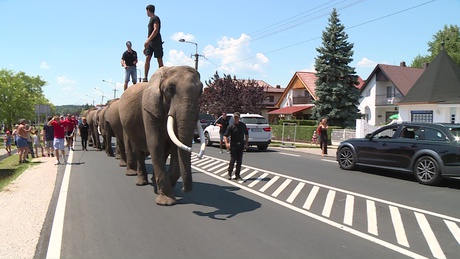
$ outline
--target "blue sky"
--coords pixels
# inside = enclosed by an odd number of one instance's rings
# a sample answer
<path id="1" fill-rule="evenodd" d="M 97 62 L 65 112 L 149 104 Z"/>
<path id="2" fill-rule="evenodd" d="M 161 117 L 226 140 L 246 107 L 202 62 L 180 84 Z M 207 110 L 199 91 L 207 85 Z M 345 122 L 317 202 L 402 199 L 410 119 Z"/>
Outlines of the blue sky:
<path id="1" fill-rule="evenodd" d="M 0 68 L 17 72 L 22 71 L 31 76 L 40 75 L 48 84 L 43 88 L 46 97 L 55 105 L 97 103 L 113 98 L 116 86 L 116 97 L 120 96 L 123 88 L 124 72 L 120 64 L 121 56 L 126 49 L 125 42 L 130 39 L 139 55 L 138 68 L 144 76 L 143 44 L 147 37 L 148 18 L 145 9 L 148 4 L 154 4 L 162 23 L 161 33 L 164 41 L 165 65 L 194 65 L 195 45 L 177 41 L 181 38 L 198 44 L 199 64 L 202 82 L 208 81 L 217 70 L 220 75 L 229 74 L 238 78 L 263 80 L 273 86 L 286 87 L 295 71 L 313 71 L 317 47 L 321 46 L 321 36 L 327 25 L 332 8 L 336 8 L 349 37 L 348 41 L 354 44 L 354 60 L 350 65 L 355 67 L 358 75 L 366 80 L 377 63 L 397 65 L 403 60 L 409 65 L 415 56 L 427 54 L 428 44 L 434 34 L 446 25 L 459 25 L 460 0 L 335 0 L 288 0 L 283 2 L 271 0 L 195 1 L 166 0 L 155 2 L 111 0 L 107 1 L 70 0 L 64 1 L 38 0 L 0 0 L 0 29 L 2 36 L 0 48 Z M 152 59 L 149 77 L 157 68 L 156 60 Z"/>

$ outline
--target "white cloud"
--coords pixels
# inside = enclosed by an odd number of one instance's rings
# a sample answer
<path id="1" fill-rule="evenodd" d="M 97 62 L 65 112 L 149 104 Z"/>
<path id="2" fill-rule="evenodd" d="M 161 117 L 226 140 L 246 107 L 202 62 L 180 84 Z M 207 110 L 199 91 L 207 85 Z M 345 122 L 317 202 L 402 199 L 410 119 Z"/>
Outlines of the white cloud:
<path id="1" fill-rule="evenodd" d="M 65 76 L 60 76 L 56 78 L 58 79 L 57 80 L 58 84 L 63 86 L 75 84 L 76 82 L 76 80 L 73 80 L 69 79 Z"/>
<path id="2" fill-rule="evenodd" d="M 357 62 L 356 66 L 359 68 L 371 68 L 375 67 L 378 63 L 374 61 L 370 60 L 365 57 L 364 57 L 359 61 Z"/>
<path id="3" fill-rule="evenodd" d="M 251 39 L 247 34 L 241 34 L 240 38 L 225 37 L 227 36 L 222 37 L 217 43 L 216 47 L 209 45 L 204 48 L 203 53 L 206 58 L 212 60 L 219 60 L 218 62 L 212 62 L 221 66 L 217 70 L 223 70 L 226 74 L 230 73 L 238 75 L 239 74 L 251 74 L 252 78 L 260 76 L 264 74 L 270 61 L 263 53 L 257 53 L 253 54 L 249 46 Z M 254 75 L 255 72 L 259 75 Z"/>
<path id="4" fill-rule="evenodd" d="M 195 36 L 194 36 L 190 34 L 186 34 L 182 32 L 176 32 L 178 33 L 174 33 L 171 37 L 172 40 L 175 41 L 180 41 L 178 40 L 183 39 L 187 41 L 191 41 L 195 39 Z"/>
<path id="5" fill-rule="evenodd" d="M 41 61 L 40 68 L 45 69 L 50 69 L 50 66 L 46 63 L 48 62 L 43 61 L 42 63 Z"/>

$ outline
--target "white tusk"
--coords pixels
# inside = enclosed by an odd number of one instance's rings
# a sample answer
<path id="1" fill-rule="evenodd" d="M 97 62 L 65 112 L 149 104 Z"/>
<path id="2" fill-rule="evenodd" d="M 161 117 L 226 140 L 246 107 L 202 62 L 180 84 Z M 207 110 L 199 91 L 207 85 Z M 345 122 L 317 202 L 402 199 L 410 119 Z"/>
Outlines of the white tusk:
<path id="1" fill-rule="evenodd" d="M 201 124 L 199 120 L 197 120 L 197 124 L 196 124 L 200 139 L 201 144 L 199 153 L 197 154 L 197 158 L 200 159 L 203 157 L 205 150 L 205 146 L 206 148 L 204 133 Z"/>
<path id="2" fill-rule="evenodd" d="M 97 128 L 99 135 L 102 135 L 99 124 Z"/>
<path id="3" fill-rule="evenodd" d="M 172 116 L 168 116 L 167 123 L 167 131 L 170 138 L 173 143 L 178 147 L 186 151 L 191 152 L 192 150 L 192 148 L 185 145 L 179 140 L 174 132 L 174 120 Z"/>

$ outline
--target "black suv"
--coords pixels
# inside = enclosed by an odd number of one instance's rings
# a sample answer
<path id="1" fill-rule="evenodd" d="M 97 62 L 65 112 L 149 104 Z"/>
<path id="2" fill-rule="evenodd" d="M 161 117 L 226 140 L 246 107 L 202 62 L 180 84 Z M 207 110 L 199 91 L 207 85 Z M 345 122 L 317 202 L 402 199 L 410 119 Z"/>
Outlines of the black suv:
<path id="1" fill-rule="evenodd" d="M 365 138 L 357 138 L 351 139 L 341 142 L 337 150 L 336 158 L 339 164 L 340 168 L 348 170 L 354 169 L 358 166 L 367 166 L 413 173 L 418 182 L 423 184 L 432 185 L 438 184 L 442 179 L 443 176 L 447 177 L 452 176 L 460 176 L 460 124 L 402 122 L 384 126 L 372 133 L 367 134 Z"/>

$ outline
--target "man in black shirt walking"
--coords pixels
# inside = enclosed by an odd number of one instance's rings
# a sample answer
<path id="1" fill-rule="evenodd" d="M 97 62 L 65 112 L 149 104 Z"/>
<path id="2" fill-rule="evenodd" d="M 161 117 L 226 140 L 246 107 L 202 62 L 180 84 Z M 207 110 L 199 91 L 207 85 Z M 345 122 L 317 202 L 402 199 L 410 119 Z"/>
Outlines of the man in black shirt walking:
<path id="1" fill-rule="evenodd" d="M 230 151 L 231 158 L 228 169 L 229 180 L 231 180 L 233 169 L 236 160 L 235 180 L 242 180 L 240 176 L 241 167 L 242 163 L 243 152 L 248 146 L 248 141 L 249 137 L 246 125 L 242 122 L 240 122 L 240 112 L 235 112 L 233 116 L 234 120 L 233 124 L 229 125 L 224 135 L 224 139 L 227 150 L 229 149 Z"/>
<path id="2" fill-rule="evenodd" d="M 223 112 L 221 117 L 216 121 L 216 125 L 220 127 L 219 131 L 220 137 L 220 153 L 223 153 L 222 148 L 222 147 L 224 144 L 223 138 L 226 131 L 229 125 L 229 116 L 228 118 L 225 112 Z M 228 153 L 228 148 L 227 151 Z"/>

